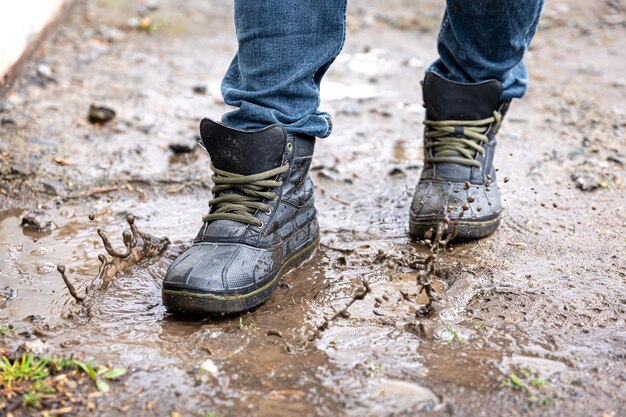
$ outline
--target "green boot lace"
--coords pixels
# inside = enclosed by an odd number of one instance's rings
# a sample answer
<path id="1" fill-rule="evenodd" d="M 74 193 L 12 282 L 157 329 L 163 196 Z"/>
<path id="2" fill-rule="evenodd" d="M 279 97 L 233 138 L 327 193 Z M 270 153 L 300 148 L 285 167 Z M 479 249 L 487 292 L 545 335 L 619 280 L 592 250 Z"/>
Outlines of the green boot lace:
<path id="1" fill-rule="evenodd" d="M 501 120 L 501 114 L 495 110 L 492 117 L 474 121 L 460 120 L 445 120 L 439 121 L 425 120 L 424 124 L 430 128 L 425 133 L 425 137 L 432 140 L 426 142 L 426 149 L 432 149 L 432 157 L 427 157 L 425 162 L 443 162 L 454 163 L 482 168 L 481 162 L 475 160 L 477 152 L 484 156 L 485 150 L 482 144 L 486 144 L 489 140 L 486 134 L 492 124 L 496 130 L 499 125 Z"/>
<path id="2" fill-rule="evenodd" d="M 218 169 L 211 163 L 211 168 L 214 173 L 212 179 L 215 184 L 211 191 L 215 197 L 208 203 L 210 208 L 216 208 L 202 218 L 204 222 L 216 220 L 230 220 L 262 227 L 263 222 L 253 215 L 258 209 L 269 215 L 270 207 L 262 200 L 274 200 L 277 195 L 268 189 L 282 186 L 284 182 L 271 179 L 289 170 L 288 163 L 277 168 L 251 175 L 242 175 Z M 236 192 L 225 193 L 228 189 Z"/>

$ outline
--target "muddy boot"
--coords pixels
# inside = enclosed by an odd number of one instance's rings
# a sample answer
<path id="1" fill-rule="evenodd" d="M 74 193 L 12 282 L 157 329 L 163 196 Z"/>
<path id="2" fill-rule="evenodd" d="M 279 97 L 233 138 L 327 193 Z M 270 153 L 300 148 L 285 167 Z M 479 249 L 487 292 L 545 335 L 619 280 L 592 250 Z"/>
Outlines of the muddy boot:
<path id="1" fill-rule="evenodd" d="M 254 132 L 245 132 L 228 128 L 205 118 L 200 127 L 203 142 L 211 157 L 214 183 L 214 198 L 209 202 L 210 210 L 203 218 L 204 223 L 192 246 L 170 266 L 163 283 L 163 301 L 168 310 L 196 313 L 232 313 L 248 310 L 266 301 L 276 288 L 281 276 L 310 257 L 316 248 L 320 237 L 313 195 L 313 184 L 308 174 L 316 138 L 287 134 L 280 126 L 273 126 Z"/>
<path id="2" fill-rule="evenodd" d="M 501 84 L 495 80 L 474 84 L 462 84 L 449 81 L 432 72 L 427 72 L 423 84 L 423 94 L 426 112 L 424 139 L 424 167 L 412 201 L 409 224 L 410 234 L 417 239 L 427 237 L 446 216 L 453 222 L 458 221 L 456 240 L 469 240 L 483 238 L 493 233 L 500 224 L 501 202 L 493 161 L 496 143 L 495 136 L 510 102 L 500 102 L 502 89 Z"/>

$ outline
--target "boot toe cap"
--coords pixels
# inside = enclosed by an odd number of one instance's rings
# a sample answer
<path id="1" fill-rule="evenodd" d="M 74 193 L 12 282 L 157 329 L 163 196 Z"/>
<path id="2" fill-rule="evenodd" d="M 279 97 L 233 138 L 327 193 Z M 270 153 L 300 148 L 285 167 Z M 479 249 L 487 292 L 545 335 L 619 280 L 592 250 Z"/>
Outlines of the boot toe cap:
<path id="1" fill-rule="evenodd" d="M 410 234 L 417 237 L 423 237 L 426 231 L 437 226 L 446 216 L 453 222 L 458 221 L 458 228 L 457 235 L 459 240 L 468 240 L 488 236 L 497 228 L 501 207 L 499 191 L 496 186 L 488 187 L 484 185 L 472 185 L 466 189 L 465 183 L 459 182 L 437 181 L 420 181 L 416 188 L 410 212 Z"/>
<path id="2" fill-rule="evenodd" d="M 243 292 L 249 287 L 254 287 L 257 282 L 257 276 L 262 276 L 263 257 L 259 249 L 228 243 L 210 243 L 208 244 L 195 244 L 175 260 L 168 270 L 163 283 L 163 289 L 189 291 L 200 293 L 209 293 L 219 295 Z"/>

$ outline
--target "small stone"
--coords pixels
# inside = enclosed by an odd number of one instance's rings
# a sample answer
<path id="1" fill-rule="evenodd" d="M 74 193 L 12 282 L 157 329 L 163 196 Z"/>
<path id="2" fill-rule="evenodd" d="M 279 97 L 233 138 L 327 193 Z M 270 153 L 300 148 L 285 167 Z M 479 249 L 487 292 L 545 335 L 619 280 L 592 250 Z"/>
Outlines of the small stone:
<path id="1" fill-rule="evenodd" d="M 216 376 L 218 375 L 219 371 L 218 367 L 217 366 L 214 362 L 214 361 L 210 359 L 207 359 L 200 364 L 200 369 L 215 377 Z"/>
<path id="2" fill-rule="evenodd" d="M 26 322 L 35 323 L 43 321 L 43 317 L 38 315 L 32 314 L 24 318 L 25 323 Z"/>
<path id="3" fill-rule="evenodd" d="M 406 175 L 405 171 L 401 168 L 397 167 L 395 167 L 387 174 L 390 176 L 406 176 Z"/>
<path id="4" fill-rule="evenodd" d="M 93 124 L 103 124 L 108 122 L 112 120 L 116 117 L 116 112 L 111 108 L 105 106 L 92 104 L 91 103 L 88 115 L 88 121 Z"/>
<path id="5" fill-rule="evenodd" d="M 139 28 L 140 23 L 140 19 L 136 17 L 132 17 L 127 20 L 127 26 L 132 29 L 136 29 Z"/>
<path id="6" fill-rule="evenodd" d="M 42 356 L 46 353 L 47 349 L 47 345 L 41 340 L 37 339 L 38 340 L 24 342 L 20 347 L 24 351 L 32 354 L 36 356 Z"/>
<path id="7" fill-rule="evenodd" d="M 141 16 L 145 16 L 152 12 L 158 10 L 158 2 L 156 1 L 147 1 L 146 3 L 137 9 L 137 14 Z"/>
<path id="8" fill-rule="evenodd" d="M 318 172 L 319 177 L 334 181 L 336 181 L 338 178 L 336 170 L 335 170 L 328 168 L 324 168 Z"/>
<path id="9" fill-rule="evenodd" d="M 44 189 L 45 192 L 52 195 L 61 195 L 63 190 L 64 190 L 64 185 L 62 181 L 53 179 L 47 179 L 42 181 L 42 185 Z"/>
<path id="10" fill-rule="evenodd" d="M 600 185 L 598 181 L 595 176 L 588 174 L 572 173 L 571 178 L 574 182 L 577 188 L 583 191 L 587 192 L 592 191 L 597 189 Z"/>
<path id="11" fill-rule="evenodd" d="M 52 227 L 52 221 L 49 215 L 45 212 L 41 210 L 30 210 L 27 214 L 23 216 L 21 225 L 25 228 L 42 232 L 50 231 Z"/>
<path id="12" fill-rule="evenodd" d="M 195 144 L 191 145 L 186 143 L 172 143 L 168 145 L 170 149 L 174 154 L 178 155 L 191 153 L 195 151 L 196 146 Z"/>
<path id="13" fill-rule="evenodd" d="M 425 66 L 425 61 L 416 57 L 412 57 L 405 63 L 410 67 L 417 68 L 421 68 Z"/>
<path id="14" fill-rule="evenodd" d="M 159 4 L 158 0 L 147 0 L 145 4 L 145 6 L 148 10 L 152 11 L 156 11 L 158 9 L 159 5 Z"/>
<path id="15" fill-rule="evenodd" d="M 612 162 L 618 165 L 622 166 L 624 165 L 624 161 L 621 159 L 615 156 L 612 155 L 607 157 L 607 161 Z"/>
<path id="16" fill-rule="evenodd" d="M 29 163 L 24 161 L 18 161 L 11 165 L 10 169 L 12 174 L 15 174 L 21 176 L 29 176 L 34 174 L 35 173 L 35 169 L 32 164 Z"/>
<path id="17" fill-rule="evenodd" d="M 52 80 L 53 78 L 53 74 L 52 70 L 50 66 L 46 64 L 39 64 L 36 68 L 36 70 L 37 76 L 43 79 L 48 80 Z"/>
<path id="18" fill-rule="evenodd" d="M 0 126 L 10 126 L 8 125 L 16 126 L 17 124 L 16 120 L 10 117 L 2 117 L 0 120 Z"/>
<path id="19" fill-rule="evenodd" d="M 622 78 L 617 78 L 619 79 L 616 79 L 610 84 L 614 87 L 621 88 L 626 86 L 626 80 Z"/>
<path id="20" fill-rule="evenodd" d="M 468 196 L 467 199 L 468 202 L 471 203 L 475 201 L 475 198 L 472 196 Z"/>
<path id="21" fill-rule="evenodd" d="M 146 16 L 141 19 L 139 23 L 139 29 L 147 31 L 151 31 L 151 28 L 153 28 L 153 21 L 151 17 Z"/>
<path id="22" fill-rule="evenodd" d="M 202 84 L 199 84 L 192 87 L 192 91 L 196 94 L 203 95 L 207 94 L 208 90 L 208 88 L 206 85 Z"/>
<path id="23" fill-rule="evenodd" d="M 122 41 L 126 38 L 126 33 L 116 28 L 104 25 L 100 25 L 97 30 L 97 34 L 100 39 L 106 42 L 110 43 Z"/>

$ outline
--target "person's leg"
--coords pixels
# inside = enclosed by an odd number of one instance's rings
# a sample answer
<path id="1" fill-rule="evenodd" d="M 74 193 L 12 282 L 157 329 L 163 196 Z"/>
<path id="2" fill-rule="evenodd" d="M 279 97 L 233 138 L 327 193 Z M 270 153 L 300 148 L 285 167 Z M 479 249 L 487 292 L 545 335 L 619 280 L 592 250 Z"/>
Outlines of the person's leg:
<path id="1" fill-rule="evenodd" d="M 204 118 L 200 127 L 203 143 L 211 158 L 214 187 L 209 212 L 202 218 L 203 224 L 191 247 L 172 263 L 163 281 L 163 303 L 170 311 L 203 313 L 232 313 L 251 309 L 269 298 L 277 286 L 281 276 L 311 256 L 319 240 L 319 227 L 314 202 L 313 185 L 308 173 L 311 163 L 316 136 L 325 138 L 331 131 L 330 115 L 318 111 L 320 80 L 344 44 L 346 0 L 235 0 L 235 17 L 239 49 L 222 83 L 224 100 L 239 109 L 224 115 L 221 124 Z"/>
<path id="2" fill-rule="evenodd" d="M 410 235 L 420 238 L 428 237 L 440 222 L 448 220 L 456 224 L 457 237 L 464 240 L 482 238 L 496 231 L 500 221 L 501 204 L 493 160 L 496 144 L 495 136 L 511 99 L 523 97 L 527 87 L 528 75 L 522 59 L 537 28 L 543 0 L 448 0 L 438 41 L 439 59 L 428 69 L 423 84 L 424 101 L 426 109 L 424 140 L 424 167 L 414 195 L 410 213 L 409 225 Z"/>
<path id="3" fill-rule="evenodd" d="M 451 81 L 466 83 L 475 83 L 488 80 L 498 80 L 502 85 L 503 90 L 501 99 L 505 101 L 522 97 L 526 91 L 528 82 L 528 74 L 522 59 L 536 31 L 544 1 L 537 0 L 447 0 L 447 5 L 438 40 L 438 50 L 440 58 L 428 69 Z"/>
<path id="4" fill-rule="evenodd" d="M 322 77 L 341 50 L 345 39 L 346 0 L 235 0 L 235 20 L 238 42 L 238 50 L 223 80 L 222 93 L 226 103 L 239 108 L 224 115 L 221 122 L 229 127 L 245 130 L 259 129 L 274 124 L 282 125 L 289 133 L 297 133 L 320 137 L 329 136 L 332 126 L 330 115 L 319 111 L 318 107 L 320 103 L 319 92 Z"/>

